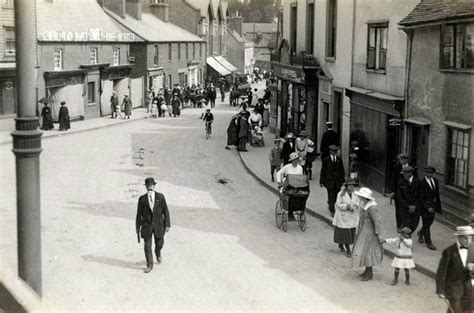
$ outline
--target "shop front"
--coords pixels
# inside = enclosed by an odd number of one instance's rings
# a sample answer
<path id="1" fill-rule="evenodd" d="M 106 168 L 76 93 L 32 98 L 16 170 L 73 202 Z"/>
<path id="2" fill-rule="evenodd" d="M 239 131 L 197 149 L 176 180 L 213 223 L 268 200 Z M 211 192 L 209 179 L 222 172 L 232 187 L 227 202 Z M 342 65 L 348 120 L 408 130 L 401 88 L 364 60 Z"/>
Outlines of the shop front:
<path id="1" fill-rule="evenodd" d="M 165 78 L 163 70 L 163 66 L 158 68 L 151 68 L 147 69 L 147 88 L 148 90 L 152 90 L 157 94 L 160 90 L 165 88 Z"/>
<path id="2" fill-rule="evenodd" d="M 83 70 L 73 70 L 71 71 L 63 71 L 45 72 L 44 75 L 46 92 L 46 96 L 42 102 L 48 102 L 51 108 L 54 121 L 58 121 L 58 116 L 61 102 L 65 101 L 69 110 L 71 120 L 84 119 L 85 113 L 85 87 L 86 89 L 85 80 L 86 72 Z M 41 112 L 43 104 L 39 102 L 38 112 Z"/>
<path id="3" fill-rule="evenodd" d="M 397 157 L 401 150 L 402 130 L 402 117 L 401 113 L 404 105 L 404 99 L 360 88 L 352 87 L 346 90 L 346 95 L 350 98 L 351 104 L 350 135 L 350 142 L 355 140 L 358 141 L 360 150 L 360 164 L 359 179 L 361 183 L 368 186 L 381 193 L 385 194 L 391 192 L 390 187 L 390 179 L 392 175 L 393 166 Z"/>
<path id="4" fill-rule="evenodd" d="M 15 63 L 7 63 L 1 64 L 0 62 L 0 116 L 11 115 L 16 113 L 16 83 L 15 75 L 16 77 L 15 68 Z"/>
<path id="5" fill-rule="evenodd" d="M 132 66 L 130 65 L 122 65 L 120 66 L 105 67 L 101 70 L 100 111 L 101 116 L 111 115 L 111 110 L 110 99 L 114 91 L 115 91 L 120 102 L 124 97 L 124 95 L 129 93 L 129 76 Z"/>

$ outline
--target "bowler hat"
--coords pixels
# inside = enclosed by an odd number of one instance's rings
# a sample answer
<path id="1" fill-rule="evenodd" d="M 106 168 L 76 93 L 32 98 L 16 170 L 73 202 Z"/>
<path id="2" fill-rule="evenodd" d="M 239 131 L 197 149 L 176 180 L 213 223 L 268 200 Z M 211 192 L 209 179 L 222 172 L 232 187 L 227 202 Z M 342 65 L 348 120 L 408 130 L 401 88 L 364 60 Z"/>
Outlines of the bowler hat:
<path id="1" fill-rule="evenodd" d="M 358 141 L 355 140 L 351 142 L 352 147 L 353 146 L 357 146 L 359 144 Z"/>
<path id="2" fill-rule="evenodd" d="M 154 178 L 150 177 L 149 177 L 145 179 L 145 186 L 154 185 L 156 185 L 156 182 Z"/>
<path id="3" fill-rule="evenodd" d="M 375 199 L 372 196 L 373 193 L 372 192 L 369 188 L 364 187 L 362 188 L 361 188 L 357 191 L 353 192 L 358 196 L 366 199 L 373 200 Z"/>
<path id="4" fill-rule="evenodd" d="M 338 149 L 336 145 L 331 145 L 328 147 L 330 151 L 337 151 Z"/>
<path id="5" fill-rule="evenodd" d="M 327 122 L 326 123 L 327 126 L 332 126 L 333 124 L 333 122 L 329 121 Z"/>
<path id="6" fill-rule="evenodd" d="M 424 167 L 425 172 L 432 172 L 432 173 L 436 172 L 436 170 L 434 166 L 429 165 Z"/>
<path id="7" fill-rule="evenodd" d="M 401 173 L 412 173 L 414 170 L 414 168 L 410 166 L 408 166 L 404 167 L 401 171 Z"/>
<path id="8" fill-rule="evenodd" d="M 344 184 L 345 186 L 350 185 L 355 185 L 353 186 L 357 185 L 357 183 L 354 179 L 350 178 L 346 178 Z"/>
<path id="9" fill-rule="evenodd" d="M 63 101 L 59 104 L 64 105 L 67 103 L 64 101 Z"/>
<path id="10" fill-rule="evenodd" d="M 296 153 L 294 152 L 290 154 L 289 158 L 289 162 L 293 162 L 291 161 L 295 160 L 299 158 L 299 155 Z"/>
<path id="11" fill-rule="evenodd" d="M 408 159 L 408 155 L 406 153 L 402 153 L 397 156 L 399 160 L 400 159 Z"/>
<path id="12" fill-rule="evenodd" d="M 459 226 L 456 228 L 456 232 L 453 234 L 456 236 L 467 236 L 474 235 L 474 229 L 470 226 Z"/>

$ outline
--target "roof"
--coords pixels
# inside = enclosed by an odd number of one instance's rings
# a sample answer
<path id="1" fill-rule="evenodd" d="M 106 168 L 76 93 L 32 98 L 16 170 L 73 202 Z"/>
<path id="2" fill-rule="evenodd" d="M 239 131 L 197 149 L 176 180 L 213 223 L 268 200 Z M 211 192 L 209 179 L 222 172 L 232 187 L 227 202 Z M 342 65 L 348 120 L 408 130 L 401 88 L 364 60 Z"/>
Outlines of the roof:
<path id="1" fill-rule="evenodd" d="M 242 31 L 244 34 L 248 32 L 253 32 L 272 33 L 276 33 L 277 31 L 277 24 L 275 23 L 242 23 Z"/>
<path id="2" fill-rule="evenodd" d="M 247 39 L 242 37 L 237 31 L 227 28 L 228 33 L 238 42 L 243 43 L 252 42 L 248 40 Z"/>
<path id="3" fill-rule="evenodd" d="M 202 18 L 203 17 L 207 16 L 208 9 L 210 1 L 211 0 L 185 0 L 186 3 L 192 7 L 196 9 L 200 10 Z"/>
<path id="4" fill-rule="evenodd" d="M 118 22 L 147 41 L 152 42 L 204 42 L 204 40 L 196 35 L 185 30 L 169 22 L 164 22 L 152 14 L 143 12 L 141 20 L 138 20 L 127 14 L 126 14 L 125 18 L 120 17 L 104 7 L 105 12 Z"/>
<path id="5" fill-rule="evenodd" d="M 143 40 L 116 22 L 106 14 L 96 0 L 67 0 L 55 1 L 37 0 L 37 37 L 39 41 L 53 41 L 57 42 L 70 41 L 83 41 L 87 42 L 96 41 L 109 41 L 114 42 L 121 41 L 125 42 L 140 41 Z"/>
<path id="6" fill-rule="evenodd" d="M 470 18 L 474 17 L 474 0 L 422 0 L 408 15 L 399 22 L 399 25 L 406 27 L 420 26 L 426 24 L 457 19 Z"/>

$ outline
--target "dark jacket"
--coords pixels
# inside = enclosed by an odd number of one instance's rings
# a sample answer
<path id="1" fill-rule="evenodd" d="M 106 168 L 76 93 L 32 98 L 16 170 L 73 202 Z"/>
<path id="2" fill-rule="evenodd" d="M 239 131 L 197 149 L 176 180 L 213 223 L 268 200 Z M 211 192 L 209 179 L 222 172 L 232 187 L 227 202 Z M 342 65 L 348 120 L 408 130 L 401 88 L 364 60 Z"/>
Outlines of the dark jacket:
<path id="1" fill-rule="evenodd" d="M 337 133 L 335 131 L 331 130 L 327 130 L 327 131 L 323 133 L 320 146 L 321 158 L 323 159 L 327 156 L 329 155 L 329 146 L 332 145 L 339 146 L 339 137 Z"/>
<path id="2" fill-rule="evenodd" d="M 424 176 L 419 182 L 418 189 L 418 198 L 419 202 L 418 206 L 422 215 L 431 214 L 428 211 L 429 208 L 433 208 L 437 213 L 442 213 L 441 206 L 438 180 L 435 178 L 433 178 L 435 187 L 434 191 L 429 185 Z"/>
<path id="3" fill-rule="evenodd" d="M 295 148 L 296 150 L 295 145 L 296 147 L 294 140 L 293 142 L 293 146 L 291 146 L 289 141 L 285 141 L 282 147 L 281 152 L 281 159 L 283 160 L 283 164 L 285 165 L 289 163 L 289 157 L 291 153 L 296 151 Z"/>
<path id="4" fill-rule="evenodd" d="M 418 198 L 417 199 L 418 193 L 418 184 L 417 178 L 413 177 L 411 185 L 405 178 L 401 178 L 397 185 L 396 198 L 400 209 L 404 212 L 409 212 L 409 205 L 413 205 L 417 206 Z"/>
<path id="5" fill-rule="evenodd" d="M 164 195 L 155 191 L 155 203 L 152 211 L 149 205 L 148 198 L 148 194 L 145 194 L 140 197 L 138 201 L 136 220 L 136 232 L 141 232 L 141 237 L 145 239 L 151 238 L 154 230 L 157 237 L 163 237 L 165 233 L 165 228 L 170 226 L 170 218 L 168 209 Z"/>
<path id="6" fill-rule="evenodd" d="M 335 162 L 331 161 L 331 157 L 327 157 L 322 161 L 322 165 L 320 179 L 320 184 L 324 185 L 328 189 L 340 189 L 345 180 L 345 173 L 343 164 L 341 158 L 337 157 Z"/>
<path id="7" fill-rule="evenodd" d="M 62 130 L 66 130 L 70 129 L 70 118 L 68 108 L 64 105 L 60 107 L 58 119 L 59 119 L 59 129 Z"/>
<path id="8" fill-rule="evenodd" d="M 216 92 L 215 88 L 209 88 L 207 91 L 207 98 L 211 100 L 215 100 L 216 98 Z"/>
<path id="9" fill-rule="evenodd" d="M 458 251 L 457 244 L 453 244 L 444 250 L 436 273 L 436 293 L 445 295 L 447 299 L 461 299 L 465 292 L 466 284 L 469 278 L 469 273 L 468 268 L 464 267 Z"/>
<path id="10" fill-rule="evenodd" d="M 403 178 L 402 174 L 401 173 L 402 167 L 401 163 L 397 160 L 394 165 L 390 181 L 390 186 L 391 192 L 395 193 L 396 195 L 397 189 L 397 185 L 400 179 Z"/>

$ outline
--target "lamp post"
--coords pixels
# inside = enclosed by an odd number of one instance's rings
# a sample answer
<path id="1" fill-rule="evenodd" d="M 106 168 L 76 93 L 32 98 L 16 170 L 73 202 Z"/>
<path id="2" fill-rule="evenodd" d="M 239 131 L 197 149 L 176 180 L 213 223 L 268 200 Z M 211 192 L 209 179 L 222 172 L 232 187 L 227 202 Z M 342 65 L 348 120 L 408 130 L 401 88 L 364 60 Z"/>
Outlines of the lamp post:
<path id="1" fill-rule="evenodd" d="M 41 145 L 41 138 L 42 132 L 38 130 L 37 103 L 36 87 L 37 73 L 36 42 L 36 1 L 26 0 L 15 0 L 16 53 L 17 106 L 16 129 L 12 132 L 13 142 L 13 151 L 16 161 L 17 213 L 18 259 L 18 272 L 20 277 L 40 295 L 42 294 L 41 273 L 41 230 L 40 207 L 40 171 L 39 156 L 42 150 Z"/>

